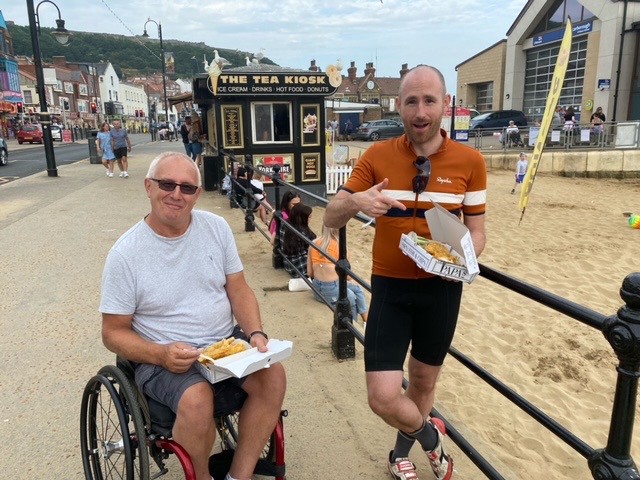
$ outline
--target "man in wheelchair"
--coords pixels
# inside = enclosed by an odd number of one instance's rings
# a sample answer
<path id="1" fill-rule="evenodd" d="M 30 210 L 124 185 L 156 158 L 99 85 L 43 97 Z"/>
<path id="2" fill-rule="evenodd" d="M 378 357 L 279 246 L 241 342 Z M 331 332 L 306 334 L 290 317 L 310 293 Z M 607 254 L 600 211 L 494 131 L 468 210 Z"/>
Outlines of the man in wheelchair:
<path id="1" fill-rule="evenodd" d="M 189 157 L 180 153 L 166 152 L 153 159 L 143 184 L 151 205 L 151 212 L 121 237 L 111 249 L 104 268 L 101 305 L 103 342 L 108 349 L 134 363 L 136 382 L 145 395 L 171 408 L 176 416 L 172 436 L 190 455 L 198 480 L 210 480 L 208 461 L 215 439 L 214 404 L 215 384 L 210 384 L 194 367 L 201 348 L 235 333 L 234 317 L 251 345 L 261 351 L 267 351 L 267 336 L 263 331 L 257 299 L 247 282 L 230 227 L 222 217 L 193 208 L 202 191 L 199 169 Z M 239 413 L 239 437 L 236 450 L 227 479 L 247 480 L 251 478 L 257 461 L 279 418 L 286 387 L 286 375 L 280 363 L 236 381 L 248 395 Z"/>
<path id="2" fill-rule="evenodd" d="M 518 127 L 512 119 L 507 127 L 505 132 L 506 136 L 505 141 L 505 145 L 510 147 L 515 146 L 525 147 L 521 137 Z"/>

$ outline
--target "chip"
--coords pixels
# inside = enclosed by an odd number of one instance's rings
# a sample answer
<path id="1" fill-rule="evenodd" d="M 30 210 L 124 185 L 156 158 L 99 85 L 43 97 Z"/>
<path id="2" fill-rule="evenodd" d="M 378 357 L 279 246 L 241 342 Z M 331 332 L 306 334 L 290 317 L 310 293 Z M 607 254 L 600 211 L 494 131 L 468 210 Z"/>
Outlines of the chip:
<path id="1" fill-rule="evenodd" d="M 219 341 L 207 347 L 202 351 L 202 355 L 215 360 L 229 356 L 243 351 L 247 348 L 244 343 L 236 340 L 233 336 Z"/>

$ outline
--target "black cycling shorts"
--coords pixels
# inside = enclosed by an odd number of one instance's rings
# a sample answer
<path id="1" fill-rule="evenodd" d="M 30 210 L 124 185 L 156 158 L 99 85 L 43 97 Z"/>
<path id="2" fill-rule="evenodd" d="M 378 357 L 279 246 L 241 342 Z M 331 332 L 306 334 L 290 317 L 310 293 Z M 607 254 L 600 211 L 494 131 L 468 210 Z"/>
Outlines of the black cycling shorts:
<path id="1" fill-rule="evenodd" d="M 399 279 L 373 275 L 371 283 L 372 296 L 365 336 L 365 371 L 380 371 L 403 370 L 407 351 L 411 341 L 411 356 L 423 363 L 434 366 L 442 366 L 454 335 L 458 317 L 463 286 L 461 282 L 445 280 L 437 276 L 423 279 Z"/>

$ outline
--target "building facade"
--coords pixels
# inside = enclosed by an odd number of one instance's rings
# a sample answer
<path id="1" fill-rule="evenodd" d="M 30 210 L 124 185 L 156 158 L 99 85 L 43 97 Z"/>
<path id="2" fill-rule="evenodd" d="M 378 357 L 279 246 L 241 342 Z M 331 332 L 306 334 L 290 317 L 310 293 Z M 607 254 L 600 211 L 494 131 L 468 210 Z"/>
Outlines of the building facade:
<path id="1" fill-rule="evenodd" d="M 6 137 L 14 134 L 16 123 L 19 119 L 19 114 L 18 110 L 23 104 L 18 67 L 14 54 L 12 39 L 1 11 L 0 12 L 0 132 Z"/>
<path id="2" fill-rule="evenodd" d="M 559 102 L 561 106 L 573 106 L 577 118 L 586 123 L 597 106 L 602 107 L 609 121 L 640 120 L 640 60 L 639 55 L 640 3 L 634 0 L 529 0 L 508 31 L 503 56 L 497 44 L 457 66 L 458 76 L 457 95 L 468 103 L 490 106 L 483 98 L 491 97 L 491 110 L 504 109 L 522 110 L 530 122 L 540 118 L 544 110 L 563 32 L 569 17 L 572 21 L 573 33 L 571 55 Z M 492 57 L 490 75 L 480 75 L 477 71 L 479 61 Z M 504 74 L 500 73 L 500 62 L 504 62 Z"/>

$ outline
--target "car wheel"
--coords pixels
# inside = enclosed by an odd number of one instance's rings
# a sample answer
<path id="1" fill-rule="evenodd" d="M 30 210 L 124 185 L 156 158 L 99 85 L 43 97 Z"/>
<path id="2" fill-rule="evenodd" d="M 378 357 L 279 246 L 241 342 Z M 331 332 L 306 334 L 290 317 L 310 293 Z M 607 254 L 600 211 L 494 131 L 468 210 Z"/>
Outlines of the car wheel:
<path id="1" fill-rule="evenodd" d="M 376 141 L 379 140 L 380 136 L 380 134 L 376 132 L 372 132 L 374 133 L 371 133 L 370 138 L 372 141 Z"/>
<path id="2" fill-rule="evenodd" d="M 7 164 L 8 162 L 8 155 L 6 150 L 4 149 L 0 149 L 0 166 L 3 166 Z"/>
<path id="3" fill-rule="evenodd" d="M 22 140 L 18 140 L 18 142 L 20 145 L 24 143 L 23 142 Z"/>

